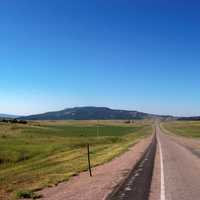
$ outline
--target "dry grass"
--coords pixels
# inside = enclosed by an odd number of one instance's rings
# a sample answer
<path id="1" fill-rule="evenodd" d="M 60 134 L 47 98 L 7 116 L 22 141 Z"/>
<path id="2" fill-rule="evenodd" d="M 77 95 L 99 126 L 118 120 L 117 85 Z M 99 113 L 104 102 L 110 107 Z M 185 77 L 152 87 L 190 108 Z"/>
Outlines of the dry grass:
<path id="1" fill-rule="evenodd" d="M 27 191 L 33 191 L 45 187 L 54 185 L 62 181 L 70 179 L 69 177 L 87 169 L 86 144 L 90 142 L 91 148 L 91 158 L 92 166 L 95 166 L 104 163 L 128 149 L 129 146 L 134 144 L 140 139 L 147 136 L 152 133 L 151 121 L 138 121 L 133 124 L 125 124 L 124 121 L 44 121 L 42 122 L 38 121 L 36 122 L 30 122 L 26 125 L 18 125 L 0 123 L 0 199 L 16 199 L 16 193 Z M 97 134 L 97 124 L 99 127 L 99 134 Z"/>
<path id="2" fill-rule="evenodd" d="M 172 133 L 183 136 L 187 137 L 200 138 L 200 122 L 198 121 L 171 121 L 163 123 L 162 122 L 162 126 L 167 130 Z"/>

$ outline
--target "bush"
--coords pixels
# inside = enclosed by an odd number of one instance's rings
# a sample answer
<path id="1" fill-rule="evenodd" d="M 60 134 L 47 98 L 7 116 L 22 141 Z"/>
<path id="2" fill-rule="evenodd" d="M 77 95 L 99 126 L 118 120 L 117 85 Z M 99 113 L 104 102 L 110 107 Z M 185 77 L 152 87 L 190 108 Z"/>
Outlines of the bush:
<path id="1" fill-rule="evenodd" d="M 16 195 L 18 199 L 25 198 L 23 199 L 28 198 L 37 199 L 43 197 L 40 195 L 36 194 L 32 191 L 27 191 L 29 190 L 25 191 L 18 191 Z"/>
<path id="2" fill-rule="evenodd" d="M 18 123 L 23 124 L 27 124 L 27 121 L 23 120 L 19 120 Z"/>
<path id="3" fill-rule="evenodd" d="M 8 123 L 10 121 L 6 119 L 2 119 L 1 122 L 6 123 Z"/>
<path id="4" fill-rule="evenodd" d="M 13 119 L 9 121 L 12 123 L 18 123 L 17 119 Z"/>
<path id="5" fill-rule="evenodd" d="M 4 134 L 0 137 L 2 138 L 6 138 L 8 137 Z"/>

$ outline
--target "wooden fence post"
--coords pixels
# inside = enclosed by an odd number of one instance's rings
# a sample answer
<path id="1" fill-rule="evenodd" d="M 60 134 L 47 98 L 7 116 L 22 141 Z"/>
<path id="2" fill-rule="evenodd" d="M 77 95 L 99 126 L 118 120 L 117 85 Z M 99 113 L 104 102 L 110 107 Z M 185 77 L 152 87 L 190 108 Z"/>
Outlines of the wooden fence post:
<path id="1" fill-rule="evenodd" d="M 87 146 L 87 153 L 88 157 L 87 155 L 88 159 L 88 168 L 90 176 L 91 178 L 92 176 L 91 168 L 90 159 L 90 148 L 88 143 Z"/>

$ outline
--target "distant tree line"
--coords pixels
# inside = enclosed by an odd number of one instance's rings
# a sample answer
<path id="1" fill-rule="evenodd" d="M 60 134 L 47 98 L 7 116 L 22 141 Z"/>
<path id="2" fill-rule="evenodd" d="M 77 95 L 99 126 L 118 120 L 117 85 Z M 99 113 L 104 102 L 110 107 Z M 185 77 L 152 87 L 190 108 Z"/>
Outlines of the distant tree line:
<path id="1" fill-rule="evenodd" d="M 178 120 L 183 121 L 200 121 L 200 116 L 196 116 L 198 117 L 184 117 L 178 118 Z"/>
<path id="2" fill-rule="evenodd" d="M 6 119 L 2 118 L 4 119 L 0 119 L 0 122 L 7 123 L 15 123 L 18 124 L 16 123 L 21 124 L 27 124 L 28 122 L 24 120 L 12 119 Z"/>

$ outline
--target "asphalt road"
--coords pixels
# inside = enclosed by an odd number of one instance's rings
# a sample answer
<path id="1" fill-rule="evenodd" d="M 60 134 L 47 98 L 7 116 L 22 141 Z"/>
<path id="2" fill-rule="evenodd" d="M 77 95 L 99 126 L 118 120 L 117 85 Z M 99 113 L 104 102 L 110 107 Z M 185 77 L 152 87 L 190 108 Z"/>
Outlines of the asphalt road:
<path id="1" fill-rule="evenodd" d="M 158 125 L 157 128 L 157 134 L 158 148 L 160 149 L 161 159 L 160 163 L 161 167 L 161 192 L 160 199 L 163 200 L 200 200 L 200 158 L 191 151 L 185 147 L 173 140 L 173 137 L 163 134 Z"/>
<path id="2" fill-rule="evenodd" d="M 149 195 L 154 164 L 154 160 L 155 156 L 157 143 L 156 138 L 154 136 L 150 145 L 144 154 L 141 159 L 136 165 L 124 182 L 118 187 L 113 191 L 113 193 L 108 196 L 106 200 L 147 200 L 149 199 Z"/>
<path id="3" fill-rule="evenodd" d="M 183 145 L 179 142 L 172 136 L 162 133 L 158 123 L 156 126 L 156 136 L 157 140 L 153 140 L 151 144 L 147 150 L 145 154 L 123 183 L 117 188 L 113 192 L 106 200 L 145 200 L 149 199 L 150 186 L 152 181 L 152 176 L 153 168 L 154 164 L 159 166 L 159 171 L 156 175 L 156 180 L 159 176 L 159 181 L 157 180 L 159 189 L 156 189 L 157 194 L 158 192 L 157 198 L 152 200 L 200 200 L 200 157 L 192 150 Z M 158 148 L 159 156 L 159 163 L 154 163 L 155 157 L 156 147 Z"/>

